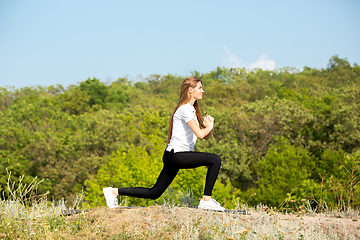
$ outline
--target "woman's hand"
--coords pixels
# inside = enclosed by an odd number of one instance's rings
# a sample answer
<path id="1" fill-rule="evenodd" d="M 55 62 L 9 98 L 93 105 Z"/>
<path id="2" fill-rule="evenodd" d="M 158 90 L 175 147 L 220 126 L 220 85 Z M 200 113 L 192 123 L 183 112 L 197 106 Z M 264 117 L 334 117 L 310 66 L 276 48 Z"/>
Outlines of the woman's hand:
<path id="1" fill-rule="evenodd" d="M 214 118 L 211 116 L 206 114 L 205 119 L 206 117 L 209 121 L 214 122 Z"/>
<path id="2" fill-rule="evenodd" d="M 214 118 L 209 115 L 206 115 L 204 118 L 204 126 L 206 127 L 210 127 L 211 129 L 213 128 Z"/>
<path id="3" fill-rule="evenodd" d="M 188 124 L 188 125 L 197 137 L 201 139 L 205 138 L 211 131 L 213 128 L 214 118 L 209 115 L 207 115 L 204 117 L 204 121 L 203 121 L 205 128 L 201 129 L 200 128 L 198 124 L 196 123 L 194 119 L 193 119 L 186 123 Z"/>

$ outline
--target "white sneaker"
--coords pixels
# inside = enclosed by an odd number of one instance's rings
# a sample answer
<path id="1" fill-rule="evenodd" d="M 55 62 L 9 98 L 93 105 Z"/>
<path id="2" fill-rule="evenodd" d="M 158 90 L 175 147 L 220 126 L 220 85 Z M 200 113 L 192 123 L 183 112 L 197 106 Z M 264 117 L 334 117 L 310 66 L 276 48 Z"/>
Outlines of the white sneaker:
<path id="1" fill-rule="evenodd" d="M 107 206 L 110 208 L 114 208 L 118 207 L 117 198 L 117 196 L 113 194 L 111 190 L 112 190 L 112 187 L 107 187 L 109 188 L 103 188 L 103 192 L 106 202 Z"/>
<path id="2" fill-rule="evenodd" d="M 223 211 L 226 209 L 220 205 L 216 200 L 211 198 L 209 201 L 205 201 L 201 199 L 199 204 L 198 207 L 199 208 L 206 210 Z"/>

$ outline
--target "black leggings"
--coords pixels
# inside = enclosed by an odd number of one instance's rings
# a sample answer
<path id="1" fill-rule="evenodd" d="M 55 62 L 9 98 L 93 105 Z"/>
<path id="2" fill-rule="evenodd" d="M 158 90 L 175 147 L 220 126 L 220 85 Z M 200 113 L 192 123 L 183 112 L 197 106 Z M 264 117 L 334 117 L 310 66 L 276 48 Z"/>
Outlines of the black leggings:
<path id="1" fill-rule="evenodd" d="M 221 163 L 221 158 L 217 155 L 208 153 L 194 152 L 180 152 L 174 153 L 174 151 L 169 152 L 165 150 L 163 157 L 164 166 L 155 184 L 152 188 L 137 187 L 127 188 L 118 188 L 119 195 L 123 195 L 141 198 L 158 199 L 168 187 L 171 183 L 177 174 L 180 169 L 187 169 L 196 168 L 202 166 L 208 166 L 205 186 L 204 195 L 211 196 L 212 190 L 218 175 Z"/>

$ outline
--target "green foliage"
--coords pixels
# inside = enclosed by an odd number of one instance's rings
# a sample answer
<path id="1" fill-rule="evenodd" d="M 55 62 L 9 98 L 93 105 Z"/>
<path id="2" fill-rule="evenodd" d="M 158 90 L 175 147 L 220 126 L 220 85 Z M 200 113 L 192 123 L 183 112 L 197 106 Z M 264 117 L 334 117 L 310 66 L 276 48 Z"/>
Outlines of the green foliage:
<path id="1" fill-rule="evenodd" d="M 261 202 L 276 206 L 290 199 L 309 198 L 320 208 L 326 206 L 344 209 L 344 206 L 360 207 L 360 192 L 358 183 L 360 139 L 360 65 L 351 66 L 347 60 L 333 55 L 326 69 L 313 69 L 305 66 L 302 71 L 292 68 L 285 68 L 272 71 L 259 69 L 251 70 L 236 68 L 228 69 L 220 67 L 208 73 L 193 72 L 194 76 L 202 77 L 205 94 L 201 104 L 205 113 L 215 117 L 214 137 L 197 143 L 196 150 L 217 153 L 222 159 L 222 165 L 214 191 L 214 197 L 230 208 L 236 198 L 253 205 Z M 6 188 L 6 168 L 12 172 L 11 180 L 16 181 L 26 174 L 23 183 L 30 183 L 34 176 L 44 180 L 38 190 L 40 194 L 50 190 L 50 198 L 72 200 L 80 190 L 84 189 L 91 204 L 104 204 L 100 189 L 107 185 L 122 186 L 152 186 L 162 166 L 161 157 L 166 144 L 169 118 L 178 100 L 182 76 L 164 75 L 152 75 L 134 84 L 125 77 L 109 84 L 103 83 L 94 77 L 72 86 L 27 87 L 20 89 L 0 87 L 0 192 Z M 201 197 L 207 168 L 198 169 L 181 171 L 169 189 L 161 198 L 170 199 L 182 192 L 191 191 L 194 197 Z M 126 198 L 127 203 L 149 205 L 151 201 Z"/>
<path id="2" fill-rule="evenodd" d="M 13 99 L 12 96 L 12 92 L 7 89 L 9 88 L 0 87 L 0 111 L 5 111 L 10 105 Z"/>
<path id="3" fill-rule="evenodd" d="M 346 210 L 349 208 L 358 208 L 360 201 L 359 195 L 360 191 L 360 152 L 358 151 L 352 154 L 344 154 L 339 156 L 342 152 L 338 152 L 339 159 L 335 159 L 338 164 L 335 169 L 328 173 L 321 176 L 321 183 L 319 180 L 318 187 L 318 191 L 314 193 L 313 199 L 318 203 L 320 210 L 326 210 L 330 207 L 332 209 Z"/>
<path id="4" fill-rule="evenodd" d="M 78 115 L 82 114 L 91 110 L 87 103 L 90 99 L 90 96 L 85 92 L 80 90 L 79 88 L 72 87 L 68 89 L 70 90 L 64 92 L 64 93 L 57 95 L 57 96 L 61 110 L 67 112 L 72 115 Z"/>
<path id="5" fill-rule="evenodd" d="M 118 79 L 117 81 L 112 83 L 109 89 L 109 93 L 105 100 L 106 103 L 108 103 L 108 105 L 112 105 L 124 103 L 129 101 L 130 98 L 129 97 L 126 91 L 127 91 L 129 87 L 126 83 L 127 83 L 127 80 L 125 79 Z"/>
<path id="6" fill-rule="evenodd" d="M 282 138 L 275 144 L 270 146 L 265 157 L 260 160 L 257 165 L 260 177 L 259 181 L 257 181 L 259 187 L 257 192 L 257 196 L 253 199 L 272 206 L 279 206 L 287 196 L 292 196 L 298 200 L 308 197 L 307 193 L 311 191 L 315 184 L 308 180 L 311 175 L 311 171 L 314 167 L 314 164 L 308 151 L 301 147 L 296 147 L 290 144 L 286 139 Z"/>
<path id="7" fill-rule="evenodd" d="M 87 80 L 80 83 L 79 87 L 78 87 L 81 91 L 86 92 L 89 97 L 89 99 L 86 103 L 91 107 L 95 105 L 100 105 L 101 107 L 105 107 L 106 105 L 105 99 L 108 97 L 109 93 L 109 88 L 102 83 L 97 79 L 93 78 L 94 79 L 87 79 Z"/>

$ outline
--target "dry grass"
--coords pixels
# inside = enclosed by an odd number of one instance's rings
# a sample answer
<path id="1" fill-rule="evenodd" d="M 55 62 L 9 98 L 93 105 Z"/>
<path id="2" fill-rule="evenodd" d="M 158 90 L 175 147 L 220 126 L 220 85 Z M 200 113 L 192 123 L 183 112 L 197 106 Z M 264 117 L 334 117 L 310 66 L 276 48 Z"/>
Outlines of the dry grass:
<path id="1" fill-rule="evenodd" d="M 345 211 L 329 211 L 325 213 L 319 214 L 312 210 L 309 203 L 301 202 L 296 211 L 288 214 L 261 205 L 254 208 L 240 207 L 251 213 L 251 215 L 244 215 L 240 212 L 232 212 L 228 213 L 208 211 L 184 206 L 193 206 L 196 200 L 187 198 L 182 198 L 182 206 L 166 203 L 144 208 L 139 207 L 110 209 L 101 207 L 68 216 L 63 216 L 61 211 L 77 208 L 84 208 L 81 202 L 84 194 L 80 193 L 70 208 L 64 201 L 48 203 L 45 196 L 37 197 L 30 192 L 35 188 L 20 184 L 16 188 L 14 184 L 9 184 L 10 197 L 5 200 L 0 199 L 0 239 L 110 239 L 360 239 L 360 219 L 358 210 L 349 209 Z"/>
<path id="2" fill-rule="evenodd" d="M 251 215 L 244 215 L 240 213 L 229 213 L 206 211 L 194 208 L 171 206 L 165 204 L 145 208 L 137 207 L 128 209 L 124 208 L 112 209 L 101 207 L 69 216 L 60 216 L 61 205 L 55 206 L 40 205 L 35 207 L 27 207 L 15 202 L 2 203 L 0 207 L 1 218 L 0 233 L 0 239 L 360 239 L 360 221 L 358 212 L 350 218 L 343 213 L 340 215 L 331 213 L 325 214 L 304 213 L 303 215 L 293 214 L 282 214 L 260 206 L 256 208 L 248 209 Z"/>
<path id="3" fill-rule="evenodd" d="M 237 213 L 229 213 L 206 211 L 193 208 L 189 208 L 169 206 L 164 205 L 145 208 L 121 209 L 114 209 L 100 208 L 91 210 L 88 214 L 90 216 L 102 217 L 107 237 L 114 239 L 356 239 L 360 238 L 360 225 L 357 218 L 340 218 L 334 218 L 324 214 L 313 216 L 304 215 L 300 216 L 293 214 L 282 214 L 272 211 L 264 211 L 257 209 L 250 209 L 252 215 L 244 215 Z"/>

